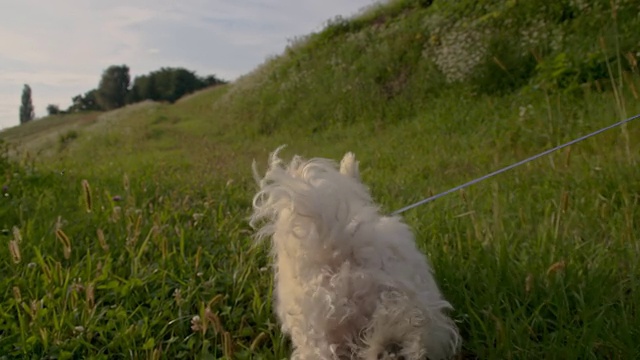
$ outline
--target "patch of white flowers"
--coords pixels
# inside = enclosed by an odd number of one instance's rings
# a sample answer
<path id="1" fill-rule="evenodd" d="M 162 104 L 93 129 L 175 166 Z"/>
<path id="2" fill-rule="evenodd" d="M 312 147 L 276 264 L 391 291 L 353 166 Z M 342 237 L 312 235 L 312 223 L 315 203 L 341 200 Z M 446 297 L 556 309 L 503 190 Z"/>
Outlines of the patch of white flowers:
<path id="1" fill-rule="evenodd" d="M 522 44 L 522 49 L 526 51 L 533 48 L 540 47 L 544 47 L 549 49 L 552 51 L 557 51 L 561 48 L 564 39 L 564 35 L 560 27 L 551 27 L 547 20 L 540 17 L 531 20 L 528 24 L 521 28 L 520 32 L 520 40 Z"/>
<path id="2" fill-rule="evenodd" d="M 438 68 L 445 76 L 448 82 L 456 82 L 468 79 L 473 73 L 476 67 L 483 62 L 487 52 L 487 41 L 489 37 L 489 32 L 482 28 L 462 26 L 457 26 L 443 33 L 442 38 L 435 34 L 437 44 L 435 47 L 428 49 L 425 55 L 431 55 Z"/>

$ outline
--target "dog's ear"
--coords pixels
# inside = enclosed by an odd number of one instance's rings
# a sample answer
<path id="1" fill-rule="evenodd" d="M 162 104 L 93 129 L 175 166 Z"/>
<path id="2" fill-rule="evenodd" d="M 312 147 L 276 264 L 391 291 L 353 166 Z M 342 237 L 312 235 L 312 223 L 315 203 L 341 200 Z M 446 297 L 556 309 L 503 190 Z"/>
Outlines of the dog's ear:
<path id="1" fill-rule="evenodd" d="M 351 177 L 359 181 L 360 179 L 359 171 L 358 166 L 358 162 L 356 159 L 354 154 L 348 151 L 344 156 L 340 164 L 340 173 L 347 176 Z"/>

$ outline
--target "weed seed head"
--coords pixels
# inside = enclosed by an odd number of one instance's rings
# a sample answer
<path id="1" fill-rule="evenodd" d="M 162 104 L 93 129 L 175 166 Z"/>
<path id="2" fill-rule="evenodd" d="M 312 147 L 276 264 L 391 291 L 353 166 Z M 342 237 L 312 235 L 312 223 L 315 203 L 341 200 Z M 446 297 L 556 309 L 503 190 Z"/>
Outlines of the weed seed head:
<path id="1" fill-rule="evenodd" d="M 92 206 L 92 202 L 91 189 L 89 184 L 87 180 L 83 178 L 82 183 L 83 190 L 85 201 L 86 211 L 91 213 Z"/>
<path id="2" fill-rule="evenodd" d="M 20 248 L 18 242 L 15 240 L 11 240 L 9 243 L 9 249 L 14 263 L 16 263 L 16 264 L 21 262 L 21 257 Z"/>

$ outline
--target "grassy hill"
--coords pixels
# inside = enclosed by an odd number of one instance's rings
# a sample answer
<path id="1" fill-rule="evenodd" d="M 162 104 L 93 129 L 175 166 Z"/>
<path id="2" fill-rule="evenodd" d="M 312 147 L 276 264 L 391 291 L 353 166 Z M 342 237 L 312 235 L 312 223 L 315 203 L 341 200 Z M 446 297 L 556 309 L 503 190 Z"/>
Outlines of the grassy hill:
<path id="1" fill-rule="evenodd" d="M 47 118 L 0 133 L 9 146 L 0 161 L 2 196 L 0 208 L 0 274 L 0 358 L 186 358 L 282 359 L 290 351 L 271 313 L 271 279 L 265 249 L 250 247 L 251 232 L 246 222 L 255 190 L 249 165 L 254 158 L 263 169 L 268 153 L 284 142 L 289 145 L 283 154 L 339 158 L 348 150 L 360 157 L 363 178 L 384 210 L 388 212 L 640 112 L 638 58 L 640 54 L 639 5 L 632 1 L 505 1 L 394 1 L 349 19 L 335 19 L 321 32 L 294 40 L 286 50 L 235 82 L 193 94 L 173 104 L 145 102 L 107 113 L 76 114 Z M 631 359 L 640 354 L 639 284 L 640 127 L 634 122 L 404 214 L 433 265 L 442 290 L 456 308 L 453 314 L 465 339 L 461 358 L 500 359 Z"/>

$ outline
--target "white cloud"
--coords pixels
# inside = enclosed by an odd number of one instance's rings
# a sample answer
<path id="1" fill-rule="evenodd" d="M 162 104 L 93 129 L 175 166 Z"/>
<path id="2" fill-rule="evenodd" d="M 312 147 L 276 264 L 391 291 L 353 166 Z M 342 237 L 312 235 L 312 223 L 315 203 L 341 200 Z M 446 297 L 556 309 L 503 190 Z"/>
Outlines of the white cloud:
<path id="1" fill-rule="evenodd" d="M 16 85 L 22 87 L 25 83 L 37 85 L 38 84 L 54 86 L 71 86 L 80 85 L 82 86 L 88 83 L 97 83 L 96 75 L 92 73 L 69 72 L 55 71 L 40 71 L 36 72 L 16 71 L 5 71 L 0 70 L 0 81 L 4 84 Z"/>
<path id="2" fill-rule="evenodd" d="M 289 39 L 318 30 L 329 19 L 337 15 L 350 16 L 375 0 L 297 0 L 187 0 L 180 3 L 168 0 L 61 0 L 48 2 L 37 0 L 4 0 L 0 15 L 0 129 L 18 124 L 17 110 L 23 84 L 27 83 L 32 87 L 37 116 L 44 115 L 47 104 L 53 103 L 65 108 L 70 104 L 71 97 L 96 87 L 103 69 L 115 64 L 128 64 L 133 76 L 147 73 L 165 66 L 182 66 L 203 75 L 213 74 L 230 81 L 258 66 L 268 56 L 282 52 Z"/>

